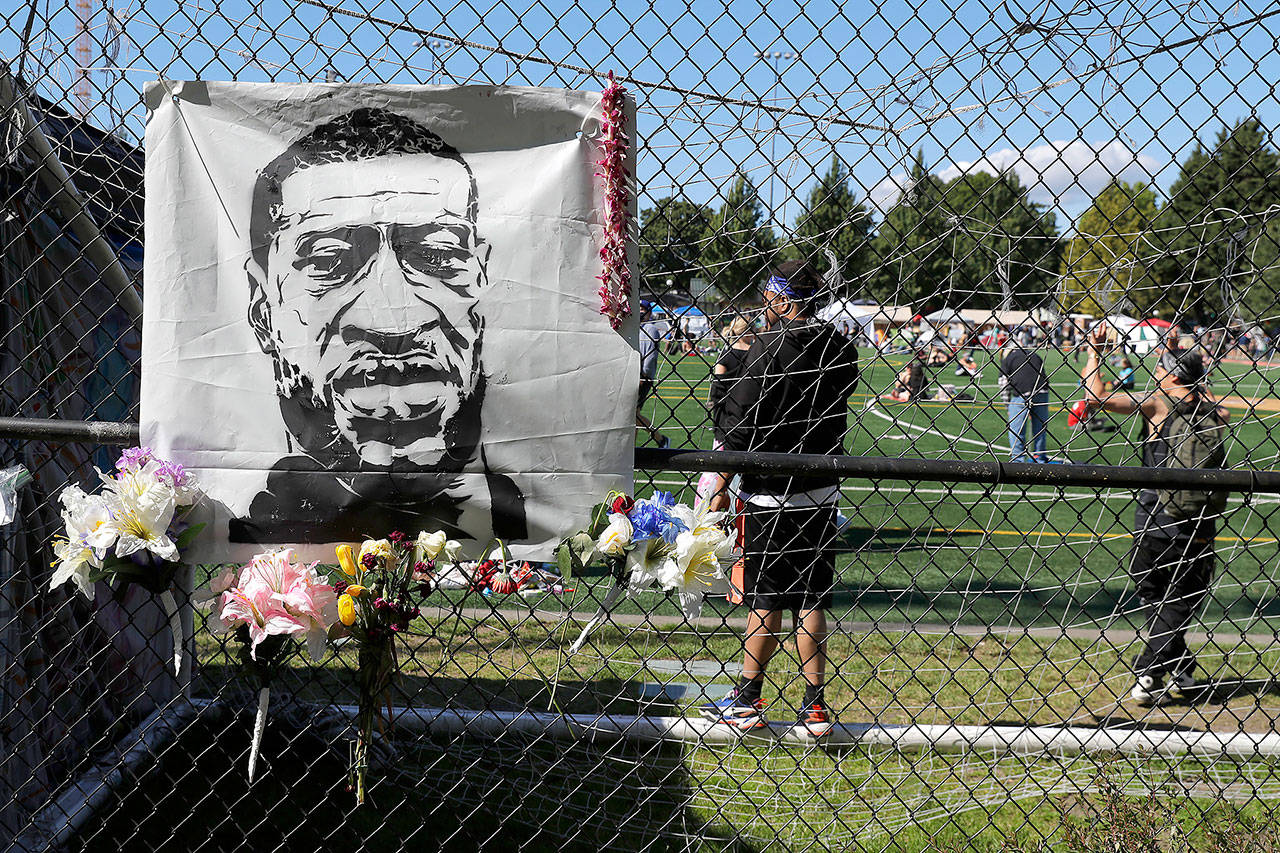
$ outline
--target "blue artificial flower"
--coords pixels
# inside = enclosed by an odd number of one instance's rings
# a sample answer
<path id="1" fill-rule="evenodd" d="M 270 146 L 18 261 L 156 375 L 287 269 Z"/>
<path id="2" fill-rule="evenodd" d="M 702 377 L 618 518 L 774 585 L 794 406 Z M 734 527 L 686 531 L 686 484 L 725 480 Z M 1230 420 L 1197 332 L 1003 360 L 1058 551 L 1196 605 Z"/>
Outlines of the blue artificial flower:
<path id="1" fill-rule="evenodd" d="M 674 517 L 668 516 L 662 523 L 660 527 L 660 534 L 666 543 L 673 546 L 677 537 L 681 532 L 688 530 L 687 525 Z"/>
<path id="2" fill-rule="evenodd" d="M 674 542 L 679 533 L 687 529 L 686 525 L 671 514 L 670 507 L 674 506 L 674 499 L 670 492 L 657 492 L 653 498 L 638 500 L 628 515 L 633 527 L 633 543 L 660 537 L 670 545 Z"/>

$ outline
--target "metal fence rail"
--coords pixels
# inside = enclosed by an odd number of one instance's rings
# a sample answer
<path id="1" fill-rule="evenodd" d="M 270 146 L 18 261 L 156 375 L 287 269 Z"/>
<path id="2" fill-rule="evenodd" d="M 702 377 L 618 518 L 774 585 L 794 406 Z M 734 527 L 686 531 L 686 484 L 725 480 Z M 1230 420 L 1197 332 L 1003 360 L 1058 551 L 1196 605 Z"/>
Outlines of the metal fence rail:
<path id="1" fill-rule="evenodd" d="M 0 15 L 0 468 L 23 464 L 35 478 L 16 492 L 0 558 L 0 849 L 172 850 L 303 849 L 686 850 L 1274 850 L 1280 804 L 1280 531 L 1280 394 L 1280 108 L 1271 78 L 1280 10 L 1271 4 L 1135 1 L 1056 4 L 764 2 L 659 4 L 246 0 L 25 0 Z M 386 722 L 370 754 L 368 801 L 357 808 L 348 789 L 360 660 L 351 643 L 279 661 L 256 781 L 245 773 L 257 694 L 233 640 L 213 634 L 189 597 L 222 569 L 195 565 L 175 579 L 180 629 L 156 594 L 99 582 L 91 602 L 49 583 L 63 487 L 90 484 L 138 439 L 145 85 L 153 79 L 524 85 L 601 90 L 611 70 L 637 101 L 638 297 L 655 306 L 642 331 L 659 353 L 637 425 L 636 492 L 711 498 L 719 475 L 771 475 L 785 497 L 834 481 L 835 512 L 793 543 L 834 562 L 825 626 L 825 702 L 837 725 L 819 740 L 793 724 L 813 674 L 815 636 L 803 613 L 763 629 L 781 642 L 759 687 L 770 725 L 745 733 L 698 712 L 742 680 L 759 617 L 720 582 L 690 618 L 674 596 L 652 591 L 623 597 L 604 564 L 517 594 L 434 588 L 404 634 Z M 739 363 L 780 324 L 765 282 L 787 262 L 806 262 L 821 282 L 810 309 L 857 351 L 859 381 L 843 404 L 840 452 L 769 444 L 788 413 L 762 410 L 736 422 L 723 399 Z M 1188 388 L 1227 413 L 1220 467 L 1161 464 L 1152 436 Z M 1134 498 L 1197 491 L 1226 493 L 1225 507 L 1153 538 Z M 757 555 L 782 517 L 757 500 L 743 549 Z M 193 636 L 174 678 L 173 630 Z M 819 372 L 795 377 L 801 398 L 819 395 Z"/>

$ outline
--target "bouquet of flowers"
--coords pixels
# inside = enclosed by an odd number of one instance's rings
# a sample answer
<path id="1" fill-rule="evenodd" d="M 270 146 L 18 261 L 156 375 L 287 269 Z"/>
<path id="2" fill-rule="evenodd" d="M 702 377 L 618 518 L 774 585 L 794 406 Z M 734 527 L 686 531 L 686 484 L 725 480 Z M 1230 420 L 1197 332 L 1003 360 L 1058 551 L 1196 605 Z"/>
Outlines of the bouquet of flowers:
<path id="1" fill-rule="evenodd" d="M 65 530 L 53 543 L 57 560 L 49 589 L 72 581 L 84 596 L 92 599 L 94 582 L 111 579 L 137 584 L 159 596 L 173 631 L 175 676 L 180 676 L 184 643 L 179 617 L 171 589 L 183 549 L 193 540 L 204 524 L 186 524 L 182 519 L 201 496 L 194 479 L 181 465 L 157 458 L 148 447 L 133 447 L 122 452 L 112 476 L 98 471 L 103 487 L 100 493 L 90 494 L 73 484 L 60 493 Z"/>
<path id="2" fill-rule="evenodd" d="M 358 552 L 350 545 L 339 545 L 336 550 L 339 566 L 346 577 L 335 581 L 338 617 L 343 631 L 358 647 L 357 673 L 359 692 L 356 739 L 351 756 L 350 787 L 355 791 L 357 805 L 364 804 L 370 742 L 384 703 L 390 709 L 390 689 L 397 671 L 396 639 L 419 613 L 414 597 L 429 594 L 433 578 L 456 562 L 461 546 L 441 532 L 421 533 L 413 541 L 397 530 L 386 538 L 362 542 Z"/>
<path id="3" fill-rule="evenodd" d="M 641 590 L 653 585 L 678 595 L 684 614 L 691 619 L 700 612 L 704 586 L 709 586 L 712 577 L 724 577 L 722 563 L 731 559 L 736 534 L 726 525 L 724 512 L 709 512 L 703 504 L 692 506 L 676 503 L 671 492 L 657 492 L 650 498 L 637 500 L 617 493 L 594 510 L 592 526 L 565 539 L 556 556 L 566 576 L 599 555 L 609 564 L 616 582 L 597 613 L 570 649 L 577 652 L 592 629 L 602 620 L 626 589 Z"/>
<path id="4" fill-rule="evenodd" d="M 329 626 L 337 620 L 337 596 L 334 588 L 316 570 L 317 563 L 306 564 L 298 561 L 292 548 L 258 554 L 245 566 L 228 569 L 211 583 L 205 600 L 209 605 L 218 600 L 209 627 L 213 634 L 233 633 L 241 645 L 240 663 L 254 678 L 258 691 L 258 705 L 250 751 L 248 771 L 249 781 L 253 782 L 269 703 L 271 674 L 295 639 L 304 637 L 311 657 L 316 660 L 323 658 Z"/>

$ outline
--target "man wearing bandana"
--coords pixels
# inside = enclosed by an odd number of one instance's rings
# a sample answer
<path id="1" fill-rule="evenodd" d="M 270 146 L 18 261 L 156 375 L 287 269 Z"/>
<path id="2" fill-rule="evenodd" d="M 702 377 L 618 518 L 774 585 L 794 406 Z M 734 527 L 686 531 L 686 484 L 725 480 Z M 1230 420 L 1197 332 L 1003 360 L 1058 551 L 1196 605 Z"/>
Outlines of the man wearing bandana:
<path id="1" fill-rule="evenodd" d="M 743 474 L 742 481 L 746 536 L 744 590 L 749 612 L 742 678 L 722 700 L 701 706 L 703 717 L 744 730 L 766 726 L 761 695 L 767 663 L 778 648 L 784 610 L 792 612 L 806 688 L 795 729 L 816 738 L 829 732 L 832 722 L 824 697 L 827 628 L 826 611 L 831 607 L 834 582 L 834 554 L 830 547 L 837 530 L 838 477 Z M 766 326 L 746 354 L 741 375 L 726 393 L 735 398 L 737 415 L 725 428 L 725 450 L 832 455 L 843 454 L 849 398 L 858 383 L 858 356 L 855 344 L 815 316 L 821 279 L 807 262 L 785 261 L 763 287 Z M 727 476 L 721 475 L 712 508 L 727 508 Z"/>

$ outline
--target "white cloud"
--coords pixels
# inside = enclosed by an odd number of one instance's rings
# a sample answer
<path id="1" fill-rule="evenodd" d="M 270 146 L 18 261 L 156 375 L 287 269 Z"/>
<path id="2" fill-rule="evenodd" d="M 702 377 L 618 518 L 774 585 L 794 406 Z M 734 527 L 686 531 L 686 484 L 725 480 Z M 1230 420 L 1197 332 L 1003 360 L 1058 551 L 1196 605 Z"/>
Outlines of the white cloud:
<path id="1" fill-rule="evenodd" d="M 1081 140 L 1052 142 L 1022 151 L 1008 148 L 991 153 L 974 162 L 957 162 L 935 173 L 946 182 L 966 173 L 986 172 L 992 174 L 1011 168 L 1028 189 L 1030 199 L 1035 202 L 1073 212 L 1083 208 L 1114 178 L 1130 182 L 1150 182 L 1164 165 L 1153 158 L 1131 150 L 1119 140 L 1092 144 Z M 880 181 L 868 193 L 870 203 L 882 212 L 892 206 L 907 183 L 907 174 L 899 173 Z"/>

